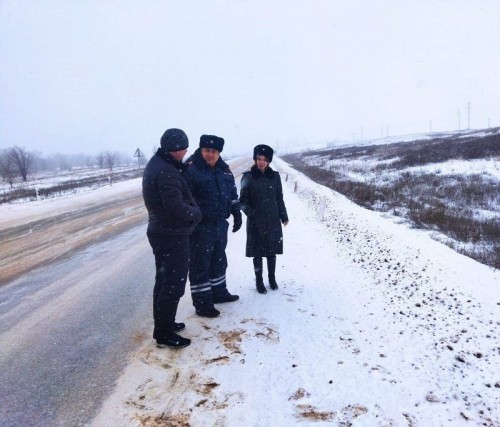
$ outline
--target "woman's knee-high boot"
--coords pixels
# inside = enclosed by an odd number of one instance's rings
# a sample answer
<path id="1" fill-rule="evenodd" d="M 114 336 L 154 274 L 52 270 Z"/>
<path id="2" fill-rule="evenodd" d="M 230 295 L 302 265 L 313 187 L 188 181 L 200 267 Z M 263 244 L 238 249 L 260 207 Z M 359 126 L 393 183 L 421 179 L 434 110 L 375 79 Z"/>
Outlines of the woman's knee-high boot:
<path id="1" fill-rule="evenodd" d="M 254 257 L 253 260 L 254 268 L 256 279 L 256 287 L 258 292 L 262 294 L 266 294 L 268 292 L 267 291 L 264 285 L 262 273 L 263 269 L 262 257 Z"/>
<path id="2" fill-rule="evenodd" d="M 273 290 L 277 290 L 278 288 L 278 284 L 276 283 L 275 276 L 276 260 L 276 256 L 271 256 L 273 257 L 267 257 L 268 273 L 269 284 L 271 289 Z"/>

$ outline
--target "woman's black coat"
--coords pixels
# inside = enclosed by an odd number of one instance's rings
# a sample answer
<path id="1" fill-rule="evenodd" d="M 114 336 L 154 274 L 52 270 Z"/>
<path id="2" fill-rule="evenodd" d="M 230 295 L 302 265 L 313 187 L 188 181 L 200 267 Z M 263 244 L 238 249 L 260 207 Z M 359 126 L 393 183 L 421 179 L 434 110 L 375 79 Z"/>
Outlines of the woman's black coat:
<path id="1" fill-rule="evenodd" d="M 246 257 L 265 257 L 283 253 L 283 238 L 281 224 L 289 220 L 283 199 L 282 186 L 279 173 L 274 171 L 268 166 L 263 174 L 255 165 L 250 170 L 244 173 L 241 180 L 240 198 L 241 208 L 247 216 L 247 234 Z"/>

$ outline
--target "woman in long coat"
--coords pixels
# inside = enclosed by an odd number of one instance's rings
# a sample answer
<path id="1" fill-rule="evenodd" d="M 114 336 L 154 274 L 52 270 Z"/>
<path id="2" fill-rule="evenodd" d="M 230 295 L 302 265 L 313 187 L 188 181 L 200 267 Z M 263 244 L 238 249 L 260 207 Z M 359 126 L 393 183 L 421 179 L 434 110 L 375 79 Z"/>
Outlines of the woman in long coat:
<path id="1" fill-rule="evenodd" d="M 247 230 L 246 257 L 253 257 L 257 291 L 262 294 L 267 293 L 263 280 L 263 257 L 267 258 L 269 285 L 272 290 L 277 290 L 278 286 L 275 279 L 276 255 L 283 253 L 283 237 L 281 224 L 288 225 L 288 218 L 286 209 L 283 199 L 282 186 L 279 173 L 273 170 L 270 166 L 274 152 L 272 148 L 266 145 L 257 145 L 254 149 L 254 158 L 255 163 L 250 170 L 244 173 L 241 180 L 240 199 L 241 208 L 247 217 Z"/>

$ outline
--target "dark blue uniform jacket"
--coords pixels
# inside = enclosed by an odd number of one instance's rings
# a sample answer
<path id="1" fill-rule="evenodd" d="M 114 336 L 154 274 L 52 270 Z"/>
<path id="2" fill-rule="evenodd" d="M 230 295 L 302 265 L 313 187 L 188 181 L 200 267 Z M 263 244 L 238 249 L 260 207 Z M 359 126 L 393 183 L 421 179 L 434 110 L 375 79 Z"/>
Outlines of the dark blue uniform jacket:
<path id="1" fill-rule="evenodd" d="M 206 162 L 201 155 L 201 150 L 197 149 L 187 162 L 191 162 L 188 169 L 188 178 L 191 190 L 194 197 L 203 214 L 203 222 L 207 222 L 214 221 L 218 219 L 227 219 L 232 212 L 239 211 L 240 206 L 236 187 L 234 177 L 228 165 L 220 158 L 219 158 L 213 170 Z"/>

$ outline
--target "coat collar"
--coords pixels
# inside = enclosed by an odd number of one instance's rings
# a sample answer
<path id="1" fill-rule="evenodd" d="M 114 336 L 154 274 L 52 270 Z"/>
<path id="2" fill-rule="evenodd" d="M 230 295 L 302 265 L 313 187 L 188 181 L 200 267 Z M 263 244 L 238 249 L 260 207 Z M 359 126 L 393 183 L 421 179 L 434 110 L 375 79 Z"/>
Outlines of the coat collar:
<path id="1" fill-rule="evenodd" d="M 177 169 L 183 172 L 187 169 L 188 165 L 179 161 L 176 159 L 170 154 L 163 149 L 162 148 L 158 148 L 156 155 L 160 158 L 173 166 Z"/>
<path id="2" fill-rule="evenodd" d="M 208 164 L 203 158 L 201 154 L 201 148 L 198 148 L 188 160 L 187 163 L 194 163 L 198 168 L 211 170 L 210 166 Z M 220 156 L 217 162 L 216 161 L 215 168 L 213 169 L 229 170 L 229 167 Z"/>
<path id="3" fill-rule="evenodd" d="M 252 165 L 251 171 L 253 178 L 258 179 L 265 176 L 266 178 L 271 179 L 273 178 L 275 173 L 273 169 L 269 166 L 265 169 L 264 173 L 263 173 L 258 169 L 256 165 Z"/>

